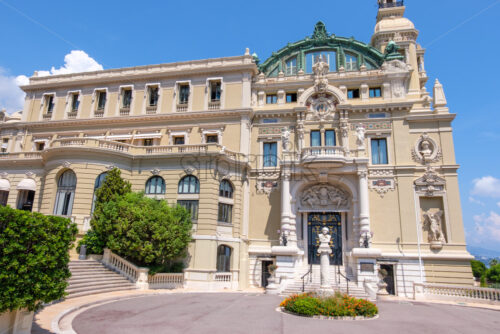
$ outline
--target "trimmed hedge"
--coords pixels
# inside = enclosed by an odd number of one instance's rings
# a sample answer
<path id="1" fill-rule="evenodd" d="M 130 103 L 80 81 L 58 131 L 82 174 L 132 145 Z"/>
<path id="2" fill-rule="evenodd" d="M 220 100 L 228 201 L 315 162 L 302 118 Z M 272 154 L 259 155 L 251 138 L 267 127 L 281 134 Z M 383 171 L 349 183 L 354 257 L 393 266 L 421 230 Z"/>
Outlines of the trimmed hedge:
<path id="1" fill-rule="evenodd" d="M 69 250 L 75 240 L 78 228 L 69 219 L 55 216 L 46 216 L 40 213 L 17 210 L 7 207 L 0 206 L 0 313 L 25 308 L 31 311 L 39 309 L 44 304 L 64 297 L 68 279 L 71 275 L 68 268 L 69 256 Z"/>
<path id="2" fill-rule="evenodd" d="M 378 309 L 375 304 L 363 299 L 359 299 L 338 293 L 330 296 L 323 296 L 313 293 L 306 293 L 298 295 L 294 295 L 282 301 L 283 302 L 279 305 L 289 312 L 304 316 L 312 316 L 319 315 L 333 317 L 351 317 L 362 316 L 370 318 L 378 314 Z"/>

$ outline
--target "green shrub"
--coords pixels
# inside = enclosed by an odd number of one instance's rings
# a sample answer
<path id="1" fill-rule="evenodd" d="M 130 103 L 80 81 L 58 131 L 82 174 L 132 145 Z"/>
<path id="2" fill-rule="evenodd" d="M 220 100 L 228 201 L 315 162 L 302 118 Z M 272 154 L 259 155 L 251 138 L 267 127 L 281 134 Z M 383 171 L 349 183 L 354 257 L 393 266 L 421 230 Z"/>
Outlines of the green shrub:
<path id="1" fill-rule="evenodd" d="M 280 305 L 281 307 L 290 312 L 307 316 L 320 315 L 334 317 L 342 317 L 346 316 L 353 317 L 358 316 L 373 317 L 378 314 L 378 309 L 376 305 L 366 300 L 354 298 L 347 295 L 343 295 L 338 292 L 330 296 L 320 296 L 313 293 L 309 293 L 291 296 L 283 301 Z"/>
<path id="2" fill-rule="evenodd" d="M 498 265 L 492 266 L 486 271 L 485 276 L 488 281 L 492 283 L 500 283 L 500 264 L 496 264 Z"/>
<path id="3" fill-rule="evenodd" d="M 168 205 L 166 201 L 159 201 L 146 197 L 141 193 L 127 193 L 101 205 L 99 219 L 107 223 L 107 247 L 114 252 L 124 257 L 139 266 L 169 265 L 175 260 L 185 256 L 187 246 L 191 239 L 191 221 L 190 214 L 185 208 L 178 206 L 172 207 Z"/>
<path id="4" fill-rule="evenodd" d="M 69 256 L 69 250 L 74 242 L 77 231 L 76 225 L 72 224 L 70 220 L 62 217 L 48 216 L 39 213 L 17 210 L 7 207 L 0 206 L 0 313 L 8 310 L 12 311 L 17 309 L 26 308 L 31 311 L 39 309 L 43 303 L 47 303 L 64 297 L 68 279 L 71 275 L 68 268 Z"/>
<path id="5" fill-rule="evenodd" d="M 80 251 L 80 249 L 82 245 L 86 245 L 86 254 L 103 254 L 103 251 L 105 247 L 105 244 L 94 230 L 89 230 L 83 237 L 82 239 L 78 241 L 77 250 L 78 254 Z"/>
<path id="6" fill-rule="evenodd" d="M 471 260 L 471 266 L 474 278 L 480 279 L 484 274 L 486 270 L 487 269 L 485 264 L 483 262 L 476 260 Z"/>

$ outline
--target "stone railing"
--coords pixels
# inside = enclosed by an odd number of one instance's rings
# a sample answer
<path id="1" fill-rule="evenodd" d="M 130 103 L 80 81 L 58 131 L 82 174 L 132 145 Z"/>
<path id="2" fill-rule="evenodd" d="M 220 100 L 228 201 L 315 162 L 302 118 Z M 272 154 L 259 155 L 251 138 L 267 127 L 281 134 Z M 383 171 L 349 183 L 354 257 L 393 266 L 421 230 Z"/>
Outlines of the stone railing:
<path id="1" fill-rule="evenodd" d="M 177 112 L 187 112 L 188 110 L 188 104 L 177 104 L 177 109 L 176 107 Z"/>
<path id="2" fill-rule="evenodd" d="M 77 116 L 77 111 L 71 111 L 67 113 L 67 118 L 70 119 L 75 119 Z"/>
<path id="3" fill-rule="evenodd" d="M 1 153 L 0 156 L 0 160 L 9 159 L 41 159 L 42 157 L 42 152 L 21 152 L 17 153 Z"/>
<path id="4" fill-rule="evenodd" d="M 208 103 L 208 110 L 219 110 L 220 108 L 220 101 L 213 101 Z"/>
<path id="5" fill-rule="evenodd" d="M 187 145 L 153 146 L 137 146 L 114 141 L 91 138 L 65 138 L 53 140 L 50 144 L 50 148 L 67 147 L 78 147 L 95 148 L 120 152 L 136 155 L 152 155 L 175 154 L 204 154 L 208 153 L 221 154 L 232 160 L 239 161 L 246 161 L 247 157 L 244 154 L 227 150 L 221 145 L 214 143 L 207 144 Z"/>
<path id="6" fill-rule="evenodd" d="M 149 275 L 149 268 L 139 267 L 126 260 L 110 251 L 109 249 L 105 248 L 102 260 L 102 263 L 109 268 L 119 273 L 131 281 L 134 282 L 137 288 L 142 290 L 151 288 L 152 289 L 165 289 L 182 288 L 184 283 L 184 273 L 158 273 L 154 275 Z"/>
<path id="7" fill-rule="evenodd" d="M 146 107 L 146 114 L 156 114 L 157 110 L 157 106 L 155 105 L 151 105 Z"/>
<path id="8" fill-rule="evenodd" d="M 119 116 L 128 116 L 130 113 L 130 108 L 126 107 L 128 108 L 120 108 L 119 114 L 121 115 Z"/>
<path id="9" fill-rule="evenodd" d="M 413 287 L 414 293 L 414 299 L 437 299 L 444 300 L 465 301 L 483 303 L 500 303 L 500 289 L 483 288 L 471 286 L 462 286 L 441 284 L 421 283 L 414 283 Z"/>
<path id="10" fill-rule="evenodd" d="M 231 282 L 232 280 L 232 273 L 228 272 L 217 272 L 213 274 L 213 280 L 217 282 Z"/>
<path id="11" fill-rule="evenodd" d="M 102 118 L 104 115 L 104 109 L 98 109 L 94 111 L 94 117 L 98 118 Z"/>
<path id="12" fill-rule="evenodd" d="M 310 147 L 302 149 L 301 160 L 308 163 L 317 162 L 345 163 L 346 161 L 347 155 L 343 147 L 335 146 L 319 146 L 317 147 Z"/>
<path id="13" fill-rule="evenodd" d="M 184 283 L 184 273 L 158 273 L 148 277 L 149 288 L 154 289 L 158 289 L 162 288 L 165 289 L 182 288 Z"/>
<path id="14" fill-rule="evenodd" d="M 42 120 L 51 120 L 52 118 L 52 113 L 45 113 L 47 114 L 43 114 L 42 118 L 44 119 Z"/>

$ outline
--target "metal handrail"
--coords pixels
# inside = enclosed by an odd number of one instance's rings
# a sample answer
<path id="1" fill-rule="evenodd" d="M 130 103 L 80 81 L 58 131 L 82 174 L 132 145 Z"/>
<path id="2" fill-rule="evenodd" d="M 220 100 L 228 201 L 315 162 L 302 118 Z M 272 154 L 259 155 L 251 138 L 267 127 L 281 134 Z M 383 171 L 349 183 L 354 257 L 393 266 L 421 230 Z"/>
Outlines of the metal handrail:
<path id="1" fill-rule="evenodd" d="M 311 262 L 309 270 L 301 277 L 302 281 L 302 292 L 305 292 L 305 277 L 309 275 L 309 280 L 311 284 L 312 280 L 312 264 Z"/>
<path id="2" fill-rule="evenodd" d="M 341 276 L 345 278 L 347 283 L 347 295 L 349 295 L 349 282 L 351 281 L 347 276 L 343 275 L 340 271 L 340 266 L 337 266 L 337 273 Z M 340 281 L 339 284 L 340 286 Z"/>

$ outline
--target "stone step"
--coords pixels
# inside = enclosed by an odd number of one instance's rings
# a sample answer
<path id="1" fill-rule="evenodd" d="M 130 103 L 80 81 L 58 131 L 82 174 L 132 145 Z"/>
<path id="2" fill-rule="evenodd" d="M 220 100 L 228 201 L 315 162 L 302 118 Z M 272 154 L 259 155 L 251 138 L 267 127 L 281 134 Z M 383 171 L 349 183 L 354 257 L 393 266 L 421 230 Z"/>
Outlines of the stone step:
<path id="1" fill-rule="evenodd" d="M 129 282 L 118 283 L 114 282 L 113 283 L 109 283 L 90 286 L 86 285 L 87 286 L 71 287 L 67 288 L 66 290 L 69 294 L 86 291 L 97 291 L 106 289 L 111 288 L 129 288 L 136 289 L 135 285 Z"/>
<path id="2" fill-rule="evenodd" d="M 70 281 L 69 284 L 68 288 L 70 289 L 78 287 L 85 287 L 83 286 L 91 287 L 96 286 L 101 284 L 122 283 L 132 283 L 123 277 L 111 277 L 91 280 L 93 279 L 87 279 L 75 281 Z"/>
<path id="3" fill-rule="evenodd" d="M 100 274 L 109 272 L 111 273 L 115 273 L 115 272 L 109 269 L 101 268 L 103 269 L 89 269 L 80 271 L 70 270 L 73 276 L 84 276 Z"/>
<path id="4" fill-rule="evenodd" d="M 110 279 L 117 277 L 121 278 L 126 279 L 126 278 L 122 276 L 115 273 L 104 273 L 99 275 L 85 276 L 73 276 L 67 281 L 70 283 L 74 282 L 95 281 L 100 281 Z"/>
<path id="5" fill-rule="evenodd" d="M 135 290 L 137 288 L 133 287 L 118 287 L 114 288 L 110 288 L 97 290 L 89 290 L 81 292 L 72 293 L 67 296 L 66 299 L 68 299 L 80 297 L 90 295 L 105 293 L 117 291 Z"/>

